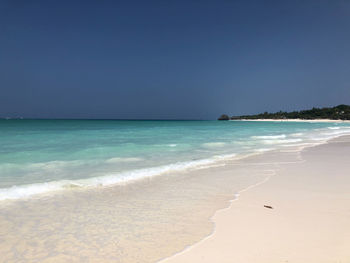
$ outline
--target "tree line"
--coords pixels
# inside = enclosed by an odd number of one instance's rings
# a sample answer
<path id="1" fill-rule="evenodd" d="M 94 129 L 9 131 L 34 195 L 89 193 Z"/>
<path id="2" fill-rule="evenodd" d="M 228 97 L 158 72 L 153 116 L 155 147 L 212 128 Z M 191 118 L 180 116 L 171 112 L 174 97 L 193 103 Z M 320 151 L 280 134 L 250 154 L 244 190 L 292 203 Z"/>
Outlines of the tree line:
<path id="1" fill-rule="evenodd" d="M 304 119 L 308 120 L 317 119 L 322 119 L 345 120 L 350 120 L 350 106 L 342 104 L 334 107 L 315 108 L 315 107 L 309 110 L 305 110 L 288 112 L 281 111 L 273 113 L 266 112 L 254 115 L 246 115 L 229 117 L 224 114 L 218 118 L 219 120 L 238 119 Z"/>

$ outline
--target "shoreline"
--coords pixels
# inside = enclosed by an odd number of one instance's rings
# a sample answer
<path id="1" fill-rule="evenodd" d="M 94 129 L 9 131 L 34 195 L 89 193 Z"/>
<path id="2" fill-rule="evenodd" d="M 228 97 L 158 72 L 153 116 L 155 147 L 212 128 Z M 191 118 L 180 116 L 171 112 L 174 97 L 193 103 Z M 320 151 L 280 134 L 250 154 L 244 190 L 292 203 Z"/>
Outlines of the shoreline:
<path id="1" fill-rule="evenodd" d="M 238 192 L 234 194 L 233 198 L 228 201 L 228 206 L 215 211 L 215 213 L 211 216 L 209 220 L 213 225 L 214 226 L 212 232 L 207 236 L 202 239 L 196 243 L 188 246 L 184 249 L 168 257 L 159 260 L 154 263 L 162 263 L 182 255 L 183 254 L 188 253 L 194 248 L 201 245 L 204 242 L 209 239 L 214 235 L 215 235 L 216 229 L 216 225 L 215 218 L 218 213 L 231 209 L 233 203 L 239 201 L 239 196 L 243 193 L 251 189 L 267 182 L 274 176 L 277 174 L 273 173 L 265 178 L 261 181 L 247 187 L 238 191 Z"/>
<path id="2" fill-rule="evenodd" d="M 19 255 L 12 255 L 13 251 L 22 251 L 20 257 L 25 256 L 32 259 L 41 255 L 40 262 L 84 262 L 81 258 L 88 258 L 93 261 L 106 262 L 162 262 L 189 253 L 196 247 L 208 242 L 218 231 L 217 217 L 222 213 L 228 211 L 244 197 L 262 186 L 267 185 L 284 164 L 300 163 L 300 150 L 328 143 L 320 140 L 313 145 L 292 146 L 255 154 L 246 158 L 230 161 L 225 165 L 154 178 L 148 178 L 134 184 L 83 190 L 73 189 L 52 196 L 48 195 L 26 201 L 10 201 L 11 205 L 0 210 L 0 233 L 4 233 L 4 240 L 8 240 L 0 248 L 0 253 L 13 262 Z M 57 254 L 44 244 L 55 244 Z M 99 246 L 91 244 L 91 240 Z M 36 242 L 41 245 L 32 246 Z"/>
<path id="3" fill-rule="evenodd" d="M 245 255 L 235 245 L 239 245 L 241 239 L 246 235 L 250 236 L 250 240 L 260 238 L 261 244 L 273 242 L 278 243 L 278 240 L 271 240 L 267 232 L 263 231 L 266 235 L 258 237 L 247 224 L 246 221 L 259 226 L 257 227 L 264 230 L 264 226 L 258 221 L 247 220 L 245 213 L 242 217 L 240 209 L 244 209 L 251 213 L 250 209 L 259 199 L 256 193 L 261 188 L 266 188 L 277 189 L 270 186 L 272 180 L 276 177 L 284 177 L 278 170 L 275 174 L 254 185 L 248 187 L 238 192 L 230 202 L 228 207 L 218 210 L 215 213 L 210 219 L 214 226 L 213 232 L 208 236 L 198 242 L 171 256 L 156 262 L 159 263 L 178 263 L 215 262 L 212 260 L 218 260 L 218 262 L 264 262 L 268 263 L 275 262 L 289 262 L 291 261 L 281 258 L 288 258 L 288 253 L 285 254 L 279 253 L 278 249 L 271 251 L 261 249 L 253 246 L 250 242 L 240 247 L 244 247 Z M 310 256 L 300 255 L 293 260 L 290 262 L 332 262 L 341 259 L 345 260 L 350 258 L 350 253 L 346 252 L 350 245 L 350 224 L 347 224 L 347 228 L 343 230 L 349 234 L 346 244 L 341 249 L 341 257 L 338 259 L 336 256 L 327 254 L 329 261 L 321 261 L 322 257 L 317 260 L 318 256 L 314 255 Z M 350 135 L 342 135 L 320 144 L 303 147 L 299 152 L 301 156 L 306 154 L 314 149 L 318 149 L 324 147 L 328 148 L 335 144 L 347 143 L 348 147 L 346 152 L 350 153 Z M 230 232 L 229 228 L 237 229 L 243 227 L 238 239 L 230 238 L 235 235 L 228 236 L 229 231 L 232 235 L 234 231 Z M 233 242 L 231 253 L 222 254 L 224 249 L 221 247 Z M 259 218 L 258 214 L 263 214 L 269 210 L 265 208 L 260 210 L 252 219 Z M 347 204 L 350 204 L 350 194 L 345 192 Z M 235 226 L 234 223 L 237 218 L 240 226 Z M 252 190 L 241 196 L 241 193 L 245 192 L 250 189 Z M 290 251 L 293 247 L 287 248 L 283 251 Z M 300 163 L 309 161 L 302 158 Z M 255 252 L 255 256 L 250 256 L 255 250 L 260 252 Z M 350 178 L 346 179 L 350 184 Z M 264 257 L 260 256 L 265 252 Z M 348 213 L 345 208 L 345 214 Z M 307 261 L 303 260 L 307 257 Z M 296 166 L 299 163 L 295 162 Z M 218 234 L 218 227 L 220 232 Z"/>
<path id="4" fill-rule="evenodd" d="M 127 263 L 146 262 L 155 262 L 199 241 L 210 234 L 213 230 L 213 225 L 210 218 L 216 211 L 227 207 L 234 194 L 258 182 L 270 175 L 259 167 L 251 166 L 250 162 L 264 153 L 256 153 L 246 158 L 235 160 L 227 164 L 188 172 L 172 174 L 155 178 L 146 178 L 131 184 L 80 190 L 76 189 L 68 189 L 57 194 L 34 197 L 29 200 L 9 200 L 0 205 L 0 230 L 6 243 L 0 243 L 0 252 L 6 260 L 14 262 L 32 259 L 41 262 L 84 262 L 86 258 L 94 262 L 123 262 Z M 56 245 L 47 247 L 47 243 Z M 232 177 L 232 171 L 237 174 Z M 20 254 L 14 253 L 21 250 Z"/>
<path id="5" fill-rule="evenodd" d="M 174 165 L 188 164 L 188 167 L 174 169 L 171 171 L 166 171 L 153 174 L 146 176 L 133 178 L 128 181 L 122 181 L 109 184 L 100 183 L 95 185 L 88 185 L 84 186 L 80 183 L 90 179 L 98 181 L 100 179 L 108 178 L 108 176 L 104 176 L 92 178 L 69 180 L 53 181 L 38 183 L 23 185 L 16 185 L 12 187 L 0 189 L 0 206 L 5 202 L 30 201 L 33 197 L 33 199 L 49 197 L 53 197 L 57 194 L 64 194 L 64 191 L 71 190 L 87 191 L 97 189 L 95 188 L 106 189 L 116 187 L 120 187 L 144 182 L 142 181 L 152 180 L 164 175 L 168 175 L 172 173 L 177 173 L 181 174 L 188 173 L 195 173 L 199 172 L 203 169 L 209 169 L 224 165 L 228 162 L 234 162 L 259 155 L 269 151 L 276 151 L 277 149 L 272 148 L 267 150 L 258 150 L 245 153 L 235 154 L 229 154 L 221 156 L 215 160 L 215 156 L 209 158 L 192 161 L 185 161 L 156 167 L 144 168 L 130 172 L 142 172 L 151 169 L 165 170 L 166 167 Z M 1 195 L 6 191 L 10 192 L 12 189 L 16 194 L 17 190 L 21 194 L 17 196 L 13 195 L 2 199 Z M 21 193 L 18 189 L 30 189 L 32 188 L 38 192 L 31 194 Z M 45 191 L 41 191 L 40 186 L 46 187 L 51 184 L 54 186 Z M 190 166 L 191 162 L 195 165 Z"/>
<path id="6" fill-rule="evenodd" d="M 228 121 L 246 121 L 267 122 L 302 122 L 315 123 L 319 122 L 324 123 L 350 123 L 350 120 L 342 120 L 324 119 L 309 119 L 311 120 L 303 119 L 236 119 L 238 120 L 235 119 L 231 120 Z"/>

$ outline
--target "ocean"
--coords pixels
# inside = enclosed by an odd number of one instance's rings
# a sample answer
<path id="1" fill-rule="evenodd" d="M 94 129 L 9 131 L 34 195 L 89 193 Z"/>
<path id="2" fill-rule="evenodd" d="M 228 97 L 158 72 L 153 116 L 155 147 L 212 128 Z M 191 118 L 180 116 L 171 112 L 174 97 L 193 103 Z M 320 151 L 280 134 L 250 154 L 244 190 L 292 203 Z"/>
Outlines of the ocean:
<path id="1" fill-rule="evenodd" d="M 350 127 L 349 123 L 267 122 L 229 121 L 170 121 L 78 120 L 0 120 L 0 200 L 28 198 L 41 194 L 75 188 L 90 188 L 122 184 L 128 184 L 147 177 L 166 176 L 170 173 L 199 169 L 214 166 L 219 162 L 223 162 L 274 149 L 290 146 L 300 146 L 320 142 L 343 134 L 350 133 Z"/>
<path id="2" fill-rule="evenodd" d="M 278 171 L 283 163 L 293 164 L 303 161 L 301 151 L 305 147 L 316 145 L 343 134 L 350 134 L 350 125 L 345 123 L 265 122 L 233 121 L 129 121 L 107 120 L 0 120 L 0 262 L 92 262 L 153 263 L 179 252 L 212 234 L 215 228 L 210 218 L 219 210 L 228 206 L 231 201 L 237 199 L 241 192 L 265 182 Z"/>

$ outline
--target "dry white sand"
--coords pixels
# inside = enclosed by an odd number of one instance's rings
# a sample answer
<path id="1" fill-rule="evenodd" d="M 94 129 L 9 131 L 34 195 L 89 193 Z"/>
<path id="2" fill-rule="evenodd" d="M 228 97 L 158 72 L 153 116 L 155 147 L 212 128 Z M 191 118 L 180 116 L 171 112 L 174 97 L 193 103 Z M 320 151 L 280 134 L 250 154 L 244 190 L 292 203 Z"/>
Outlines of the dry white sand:
<path id="1" fill-rule="evenodd" d="M 310 120 L 306 119 L 239 119 L 237 120 L 231 120 L 234 121 L 260 121 L 258 122 L 265 121 L 283 122 L 307 122 L 311 123 L 315 122 L 338 123 L 349 123 L 350 121 L 350 120 L 342 120 L 324 119 L 314 119 Z"/>
<path id="2" fill-rule="evenodd" d="M 229 208 L 217 212 L 213 219 L 216 225 L 214 233 L 204 240 L 180 253 L 162 261 L 162 263 L 194 263 L 199 262 L 222 263 L 226 262 L 243 263 L 272 263 L 277 262 L 310 263 L 350 263 L 350 136 L 338 138 L 327 144 L 305 149 L 301 154 L 302 162 L 281 165 L 282 169 L 267 182 L 242 193 L 237 201 L 233 202 Z M 273 209 L 264 208 L 264 205 L 271 205 Z"/>

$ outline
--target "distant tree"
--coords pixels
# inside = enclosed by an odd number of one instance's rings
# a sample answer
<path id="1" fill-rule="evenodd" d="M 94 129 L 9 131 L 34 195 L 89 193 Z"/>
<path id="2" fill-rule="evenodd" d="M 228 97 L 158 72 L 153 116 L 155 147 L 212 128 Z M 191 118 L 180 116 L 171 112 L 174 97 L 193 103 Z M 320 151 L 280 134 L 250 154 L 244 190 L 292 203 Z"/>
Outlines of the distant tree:
<path id="1" fill-rule="evenodd" d="M 288 112 L 278 111 L 280 112 L 270 113 L 266 112 L 255 115 L 247 115 L 234 117 L 240 119 L 333 119 L 350 120 L 350 106 L 342 104 L 332 108 L 317 108 L 313 107 L 312 109 L 299 111 Z M 218 119 L 226 119 L 227 115 L 223 115 Z"/>
<path id="2" fill-rule="evenodd" d="M 223 114 L 217 119 L 220 120 L 229 120 L 230 119 L 228 115 L 224 114 Z"/>

